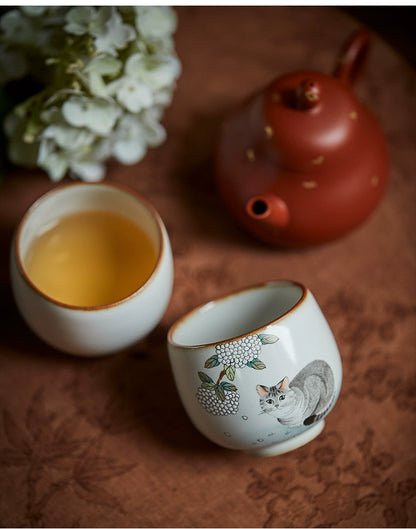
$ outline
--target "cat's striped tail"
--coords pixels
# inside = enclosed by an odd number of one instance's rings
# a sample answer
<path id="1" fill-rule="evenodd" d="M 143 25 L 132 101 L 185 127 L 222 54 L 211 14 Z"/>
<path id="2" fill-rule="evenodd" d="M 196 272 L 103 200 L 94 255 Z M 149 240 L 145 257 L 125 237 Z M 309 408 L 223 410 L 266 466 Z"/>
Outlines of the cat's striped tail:
<path id="1" fill-rule="evenodd" d="M 325 416 L 329 412 L 334 401 L 334 398 L 332 398 L 331 401 L 325 410 L 317 414 L 313 414 L 306 418 L 303 422 L 304 425 L 310 425 L 318 421 Z"/>

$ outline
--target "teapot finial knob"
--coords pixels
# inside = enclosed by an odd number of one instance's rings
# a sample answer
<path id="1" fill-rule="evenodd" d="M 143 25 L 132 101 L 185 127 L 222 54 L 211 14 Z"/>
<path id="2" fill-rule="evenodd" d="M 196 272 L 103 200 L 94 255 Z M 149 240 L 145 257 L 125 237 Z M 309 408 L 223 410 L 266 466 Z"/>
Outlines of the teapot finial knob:
<path id="1" fill-rule="evenodd" d="M 320 89 L 319 84 L 315 81 L 311 79 L 306 79 L 300 83 L 296 90 L 296 105 L 298 109 L 303 110 L 308 110 L 314 107 L 319 103 L 320 99 Z"/>

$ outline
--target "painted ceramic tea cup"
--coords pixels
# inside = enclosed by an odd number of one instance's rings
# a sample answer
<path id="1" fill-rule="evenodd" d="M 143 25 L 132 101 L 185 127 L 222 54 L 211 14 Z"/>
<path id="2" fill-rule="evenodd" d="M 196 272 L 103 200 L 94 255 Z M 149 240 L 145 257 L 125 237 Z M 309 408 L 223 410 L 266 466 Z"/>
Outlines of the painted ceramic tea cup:
<path id="1" fill-rule="evenodd" d="M 184 407 L 196 428 L 210 440 L 226 448 L 242 450 L 252 455 L 261 456 L 277 455 L 299 447 L 315 438 L 324 429 L 324 419 L 332 409 L 339 395 L 342 379 L 342 365 L 336 342 L 328 324 L 312 293 L 300 283 L 289 281 L 276 281 L 257 285 L 221 298 L 195 309 L 177 321 L 168 332 L 168 349 L 175 382 Z"/>
<path id="2" fill-rule="evenodd" d="M 133 345 L 153 330 L 163 316 L 171 296 L 173 280 L 173 262 L 169 238 L 162 220 L 154 207 L 143 198 L 127 188 L 114 184 L 90 183 L 74 183 L 56 188 L 38 199 L 25 214 L 16 231 L 11 248 L 11 281 L 13 294 L 19 311 L 30 328 L 43 340 L 55 348 L 71 354 L 86 356 L 98 356 L 117 352 Z M 143 246 L 149 254 L 145 266 L 140 251 Z M 86 276 L 88 263 L 90 276 Z M 70 258 L 80 258 L 73 263 Z"/>

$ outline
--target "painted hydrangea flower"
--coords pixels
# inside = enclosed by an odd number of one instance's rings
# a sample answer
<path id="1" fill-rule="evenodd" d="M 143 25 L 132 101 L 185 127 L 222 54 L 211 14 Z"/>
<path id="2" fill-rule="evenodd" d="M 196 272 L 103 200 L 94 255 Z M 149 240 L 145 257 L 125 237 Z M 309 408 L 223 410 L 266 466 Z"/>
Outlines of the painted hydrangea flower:
<path id="1" fill-rule="evenodd" d="M 258 357 L 261 352 L 261 347 L 262 343 L 260 339 L 257 335 L 251 335 L 238 340 L 222 344 L 216 346 L 216 351 L 218 355 L 218 360 L 225 365 L 231 365 L 238 368 L 243 368 L 251 361 Z"/>
<path id="2" fill-rule="evenodd" d="M 164 110 L 171 102 L 174 89 L 181 70 L 181 65 L 175 53 L 172 37 L 177 25 L 176 12 L 170 7 L 99 6 L 45 6 L 24 6 L 7 11 L 0 19 L 0 85 L 29 74 L 44 83 L 44 89 L 17 106 L 5 121 L 5 131 L 9 141 L 9 158 L 18 165 L 38 166 L 44 169 L 53 180 L 60 180 L 68 173 L 86 180 L 98 180 L 104 177 L 106 159 L 113 157 L 125 164 L 138 163 L 145 155 L 148 148 L 161 144 L 166 138 L 166 132 L 161 122 Z"/>
<path id="3" fill-rule="evenodd" d="M 262 350 L 262 345 L 272 344 L 278 341 L 278 337 L 270 334 L 254 334 L 220 344 L 215 345 L 215 353 L 205 361 L 204 367 L 209 369 L 218 368 L 220 369 L 219 375 L 216 381 L 204 371 L 199 371 L 198 374 L 201 384 L 198 389 L 196 396 L 201 405 L 210 413 L 217 415 L 229 415 L 237 413 L 239 402 L 238 388 L 232 382 L 235 378 L 237 369 L 248 367 L 257 370 L 262 370 L 266 368 L 265 364 L 258 358 Z M 229 382 L 224 379 L 228 378 Z"/>
<path id="4" fill-rule="evenodd" d="M 224 401 L 218 398 L 215 392 L 199 387 L 197 391 L 197 398 L 201 405 L 210 413 L 214 415 L 234 415 L 238 412 L 239 398 L 239 394 L 236 392 L 229 392 L 225 393 Z"/>

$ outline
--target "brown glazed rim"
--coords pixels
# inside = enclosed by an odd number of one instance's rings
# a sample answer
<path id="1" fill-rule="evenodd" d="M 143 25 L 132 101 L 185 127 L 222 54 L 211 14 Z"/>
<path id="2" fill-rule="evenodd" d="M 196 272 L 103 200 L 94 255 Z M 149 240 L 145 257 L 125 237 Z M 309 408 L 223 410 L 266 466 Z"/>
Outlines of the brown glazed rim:
<path id="1" fill-rule="evenodd" d="M 162 259 L 165 252 L 165 244 L 163 234 L 163 222 L 157 210 L 146 199 L 129 187 L 115 182 L 75 182 L 63 184 L 41 195 L 27 210 L 19 223 L 15 237 L 14 251 L 18 267 L 18 270 L 25 281 L 36 293 L 49 302 L 57 306 L 68 309 L 80 311 L 95 311 L 108 309 L 122 304 L 138 295 L 153 279 L 161 265 Z M 160 241 L 160 247 L 155 267 L 145 283 L 129 295 L 117 301 L 108 304 L 92 306 L 81 306 L 64 303 L 49 296 L 42 291 L 34 284 L 25 271 L 20 255 L 19 246 L 21 232 L 25 223 L 34 210 L 42 204 L 48 198 L 57 193 L 76 186 L 83 187 L 104 187 L 116 189 L 126 194 L 140 202 L 149 211 L 156 223 L 158 229 Z"/>
<path id="2" fill-rule="evenodd" d="M 303 303 L 307 296 L 308 290 L 302 283 L 296 281 L 283 279 L 275 279 L 239 289 L 228 294 L 207 302 L 196 307 L 177 320 L 170 328 L 168 334 L 168 342 L 172 345 L 184 349 L 197 349 L 203 347 L 209 347 L 240 339 L 262 330 L 272 324 L 279 322 L 293 312 Z M 301 298 L 287 311 L 280 316 L 268 322 L 261 326 L 239 335 L 233 336 L 227 339 L 193 345 L 186 345 L 175 342 L 173 335 L 178 328 L 187 320 L 197 313 L 202 311 L 212 305 L 220 303 L 232 297 L 236 297 L 246 292 L 277 286 L 283 284 L 289 284 L 301 288 L 302 292 Z"/>

